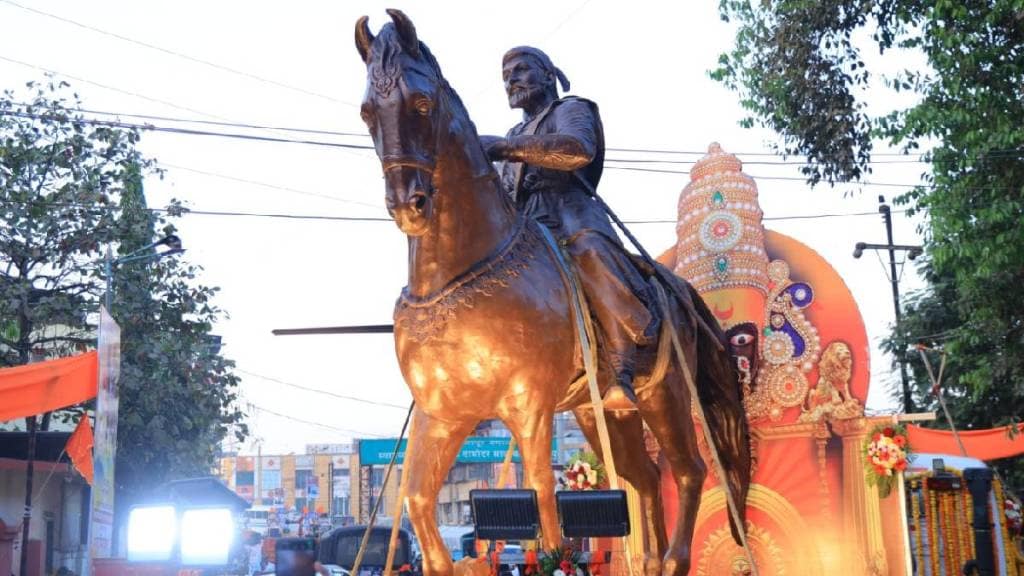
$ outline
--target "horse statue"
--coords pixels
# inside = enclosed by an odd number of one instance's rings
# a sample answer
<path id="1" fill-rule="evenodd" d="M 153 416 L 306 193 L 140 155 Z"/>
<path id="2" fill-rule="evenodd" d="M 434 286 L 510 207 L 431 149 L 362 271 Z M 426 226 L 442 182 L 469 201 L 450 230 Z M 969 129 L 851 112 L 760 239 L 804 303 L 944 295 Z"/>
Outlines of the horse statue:
<path id="1" fill-rule="evenodd" d="M 408 283 L 396 303 L 394 337 L 400 368 L 415 401 L 405 459 L 408 512 L 423 552 L 423 569 L 426 576 L 453 574 L 453 562 L 435 523 L 438 492 L 465 439 L 483 419 L 498 418 L 508 427 L 520 447 L 526 487 L 537 491 L 543 545 L 550 550 L 561 544 L 551 460 L 553 418 L 556 411 L 572 410 L 591 446 L 603 459 L 575 327 L 570 289 L 556 254 L 535 223 L 518 214 L 481 146 L 474 124 L 408 17 L 398 10 L 387 10 L 392 20 L 374 37 L 364 15 L 354 27 L 357 50 L 367 66 L 367 89 L 360 109 L 383 167 L 387 210 L 408 239 Z M 668 329 L 677 331 L 707 414 L 708 426 L 721 453 L 729 488 L 742 513 L 750 478 L 748 432 L 738 382 L 716 321 L 695 291 L 686 283 L 677 286 L 693 299 L 687 308 L 679 297 L 670 299 L 671 316 L 662 322 L 661 345 L 642 348 L 635 385 L 638 410 L 612 412 L 608 424 L 616 467 L 639 493 L 647 534 L 644 567 L 647 576 L 683 576 L 689 572 L 692 535 L 706 473 L 691 416 L 691 400 L 680 368 L 667 354 Z M 644 422 L 650 428 L 670 466 L 679 492 L 677 521 L 670 540 L 666 535 L 658 468 L 645 451 Z M 600 362 L 601 392 L 613 381 L 606 363 Z M 699 329 L 698 323 L 711 324 L 713 329 Z"/>

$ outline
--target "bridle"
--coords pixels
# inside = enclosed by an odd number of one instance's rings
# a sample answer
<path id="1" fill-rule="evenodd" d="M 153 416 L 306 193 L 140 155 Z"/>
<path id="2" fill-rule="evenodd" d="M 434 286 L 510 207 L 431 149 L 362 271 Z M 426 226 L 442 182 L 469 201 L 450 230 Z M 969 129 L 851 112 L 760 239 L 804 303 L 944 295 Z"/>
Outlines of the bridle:
<path id="1" fill-rule="evenodd" d="M 436 159 L 442 146 L 442 136 L 445 131 L 442 127 L 449 125 L 453 121 L 451 97 L 447 92 L 451 89 L 436 80 L 431 80 L 432 88 L 438 98 L 433 112 L 439 116 L 431 123 L 434 127 L 434 143 L 431 152 L 434 160 L 426 160 L 413 154 L 385 154 L 381 156 L 382 170 L 385 175 L 393 169 L 410 168 L 430 174 L 432 186 L 426 192 L 428 196 L 432 197 L 436 191 L 436 172 L 437 166 Z M 499 178 L 497 173 L 488 161 L 482 172 L 470 176 L 472 182 Z"/>

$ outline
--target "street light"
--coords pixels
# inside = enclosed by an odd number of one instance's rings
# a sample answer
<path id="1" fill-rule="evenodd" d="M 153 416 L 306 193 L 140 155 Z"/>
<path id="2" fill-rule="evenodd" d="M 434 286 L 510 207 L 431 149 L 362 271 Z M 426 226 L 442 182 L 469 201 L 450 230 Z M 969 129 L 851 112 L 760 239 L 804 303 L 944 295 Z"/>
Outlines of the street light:
<path id="1" fill-rule="evenodd" d="M 111 251 L 108 247 L 105 259 L 105 279 L 106 283 L 105 296 L 105 306 L 109 314 L 112 307 L 112 295 L 113 267 L 130 262 L 161 258 L 184 252 L 181 240 L 177 235 L 170 234 L 157 241 L 142 247 L 124 256 L 113 260 Z M 166 246 L 167 250 L 160 252 L 148 252 L 160 246 Z"/>

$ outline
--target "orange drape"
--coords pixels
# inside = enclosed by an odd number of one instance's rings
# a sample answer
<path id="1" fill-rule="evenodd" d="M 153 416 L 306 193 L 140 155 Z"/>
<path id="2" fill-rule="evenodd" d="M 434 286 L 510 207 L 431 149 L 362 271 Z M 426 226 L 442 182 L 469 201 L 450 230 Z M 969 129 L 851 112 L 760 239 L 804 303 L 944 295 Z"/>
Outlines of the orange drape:
<path id="1" fill-rule="evenodd" d="M 969 457 L 980 459 L 985 461 L 1024 454 L 1024 426 L 1018 426 L 1017 434 L 1011 439 L 1009 435 L 1009 426 L 979 430 L 962 430 L 958 432 Z M 945 430 L 928 429 L 913 425 L 907 425 L 909 441 L 914 452 L 960 455 L 961 451 L 951 431 Z"/>
<path id="2" fill-rule="evenodd" d="M 0 422 L 40 414 L 80 403 L 95 397 L 97 393 L 98 367 L 97 353 L 93 351 L 74 356 L 0 370 Z"/>

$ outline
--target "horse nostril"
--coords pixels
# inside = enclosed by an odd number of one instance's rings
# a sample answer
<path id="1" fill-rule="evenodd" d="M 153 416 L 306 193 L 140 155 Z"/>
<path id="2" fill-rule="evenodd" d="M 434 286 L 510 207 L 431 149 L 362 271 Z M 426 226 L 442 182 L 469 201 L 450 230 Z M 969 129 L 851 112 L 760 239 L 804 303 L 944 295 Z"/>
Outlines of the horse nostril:
<path id="1" fill-rule="evenodd" d="M 427 198 L 425 194 L 421 193 L 416 193 L 410 198 L 410 203 L 413 208 L 416 212 L 423 212 L 426 206 Z"/>

